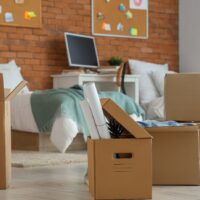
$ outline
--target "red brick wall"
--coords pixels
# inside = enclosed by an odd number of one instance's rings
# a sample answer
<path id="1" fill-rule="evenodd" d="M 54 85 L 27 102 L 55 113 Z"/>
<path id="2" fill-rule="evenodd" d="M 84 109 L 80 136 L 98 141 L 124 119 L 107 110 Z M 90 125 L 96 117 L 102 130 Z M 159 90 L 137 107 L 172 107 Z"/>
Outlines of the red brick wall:
<path id="1" fill-rule="evenodd" d="M 0 63 L 6 62 L 11 59 L 15 59 L 18 65 L 21 66 L 23 75 L 29 82 L 29 87 L 32 89 L 43 89 L 52 87 L 52 80 L 50 77 L 51 74 L 58 73 L 67 67 L 67 60 L 63 32 L 72 32 L 91 35 L 91 11 L 90 0 L 42 0 L 43 24 L 41 29 L 22 28 L 14 27 L 0 27 Z M 96 40 L 100 61 L 103 65 L 112 56 L 120 56 L 125 60 L 129 58 L 133 58 L 158 63 L 169 63 L 171 69 L 178 70 L 179 63 L 178 62 L 178 0 L 149 0 L 149 40 L 132 39 L 103 37 L 96 37 Z"/>

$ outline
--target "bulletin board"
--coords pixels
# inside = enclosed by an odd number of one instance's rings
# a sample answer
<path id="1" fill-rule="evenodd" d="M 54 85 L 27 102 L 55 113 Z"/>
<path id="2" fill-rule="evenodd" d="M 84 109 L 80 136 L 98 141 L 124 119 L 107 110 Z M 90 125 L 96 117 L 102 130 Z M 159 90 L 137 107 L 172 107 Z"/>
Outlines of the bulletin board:
<path id="1" fill-rule="evenodd" d="M 0 0 L 0 25 L 12 26 L 16 26 L 27 27 L 37 28 L 41 27 L 41 0 Z"/>
<path id="2" fill-rule="evenodd" d="M 107 36 L 126 37 L 133 38 L 148 39 L 148 0 L 92 0 L 92 31 L 93 35 Z"/>

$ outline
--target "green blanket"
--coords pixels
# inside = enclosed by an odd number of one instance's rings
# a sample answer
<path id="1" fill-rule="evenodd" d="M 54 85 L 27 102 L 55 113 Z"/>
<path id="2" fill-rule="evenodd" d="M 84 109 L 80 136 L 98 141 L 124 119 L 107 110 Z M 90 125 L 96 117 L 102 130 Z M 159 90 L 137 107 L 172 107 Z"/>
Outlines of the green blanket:
<path id="1" fill-rule="evenodd" d="M 83 91 L 82 87 L 78 86 L 74 86 L 74 87 L 66 89 L 53 89 L 41 91 L 36 91 L 32 93 L 31 98 L 31 103 L 32 111 L 35 121 L 40 132 L 51 132 L 52 126 L 57 116 L 58 117 L 64 117 L 69 118 L 76 122 L 83 132 L 85 139 L 88 135 L 88 129 L 79 104 L 84 98 Z M 99 95 L 100 98 L 110 98 L 114 101 L 125 111 L 129 114 L 133 114 L 134 112 L 137 116 L 144 115 L 143 110 L 135 103 L 133 99 L 119 92 L 100 92 Z"/>

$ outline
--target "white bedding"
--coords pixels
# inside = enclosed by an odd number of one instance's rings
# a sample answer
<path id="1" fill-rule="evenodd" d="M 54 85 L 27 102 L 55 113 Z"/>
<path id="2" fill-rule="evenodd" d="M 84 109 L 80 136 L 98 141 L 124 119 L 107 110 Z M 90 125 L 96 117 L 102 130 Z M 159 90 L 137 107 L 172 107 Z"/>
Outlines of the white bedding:
<path id="1" fill-rule="evenodd" d="M 30 132 L 39 133 L 39 131 L 36 124 L 32 113 L 30 100 L 31 94 L 31 93 L 32 92 L 24 94 L 18 95 L 12 100 L 11 105 L 11 121 L 12 129 L 17 130 Z M 57 147 L 60 152 L 65 152 L 69 145 L 72 143 L 73 139 L 77 134 L 79 132 L 77 124 L 70 119 L 68 118 L 57 118 L 54 123 L 50 135 L 51 140 L 56 147 Z"/>

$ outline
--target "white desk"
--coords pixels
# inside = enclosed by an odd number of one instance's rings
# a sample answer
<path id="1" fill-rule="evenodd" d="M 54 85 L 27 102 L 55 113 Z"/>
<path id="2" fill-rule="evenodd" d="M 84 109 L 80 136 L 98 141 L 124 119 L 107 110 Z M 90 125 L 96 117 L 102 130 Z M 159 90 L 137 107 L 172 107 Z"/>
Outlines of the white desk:
<path id="1" fill-rule="evenodd" d="M 83 83 L 90 82 L 95 82 L 98 91 L 114 91 L 119 90 L 115 83 L 116 83 L 116 75 L 108 74 L 69 74 L 65 74 L 50 75 L 53 79 L 53 88 L 57 89 L 58 88 L 68 88 L 74 85 L 83 85 Z M 125 78 L 125 85 L 126 91 L 128 96 L 132 97 L 136 102 L 137 103 L 139 103 L 139 76 L 137 75 L 126 75 Z"/>

